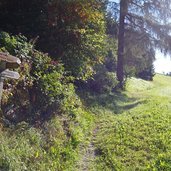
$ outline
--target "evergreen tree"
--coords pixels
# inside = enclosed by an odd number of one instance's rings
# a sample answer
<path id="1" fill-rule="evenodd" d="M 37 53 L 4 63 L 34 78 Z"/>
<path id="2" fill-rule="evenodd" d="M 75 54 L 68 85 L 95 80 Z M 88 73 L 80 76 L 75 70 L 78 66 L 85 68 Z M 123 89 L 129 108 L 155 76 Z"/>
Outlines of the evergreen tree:
<path id="1" fill-rule="evenodd" d="M 148 49 L 151 49 L 151 53 L 153 51 L 151 47 L 155 48 L 159 48 L 163 50 L 166 52 L 170 51 L 171 40 L 171 36 L 169 35 L 170 29 L 169 18 L 171 15 L 171 8 L 170 1 L 168 0 L 162 0 L 164 1 L 156 0 L 120 0 L 120 4 L 119 11 L 120 14 L 119 19 L 119 26 L 118 45 L 118 49 L 117 70 L 117 77 L 119 81 L 119 86 L 122 88 L 124 81 L 124 56 L 128 57 L 127 56 L 125 49 L 125 36 L 126 30 L 130 29 L 135 31 L 137 33 L 138 31 L 139 35 L 137 39 L 141 40 L 136 42 L 139 43 L 140 41 L 144 41 L 142 37 L 147 36 L 150 43 L 148 43 Z M 116 3 L 114 3 L 114 7 L 118 7 Z M 117 9 L 115 8 L 115 13 Z M 130 45 L 132 42 L 131 40 Z"/>

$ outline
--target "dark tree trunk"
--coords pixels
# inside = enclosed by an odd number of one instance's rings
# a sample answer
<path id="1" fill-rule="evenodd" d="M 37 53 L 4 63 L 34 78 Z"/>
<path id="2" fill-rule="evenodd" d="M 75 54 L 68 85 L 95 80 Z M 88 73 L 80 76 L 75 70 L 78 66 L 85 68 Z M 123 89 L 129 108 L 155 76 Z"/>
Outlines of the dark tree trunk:
<path id="1" fill-rule="evenodd" d="M 123 88 L 124 80 L 124 37 L 125 27 L 124 29 L 125 25 L 125 17 L 127 13 L 128 9 L 128 0 L 121 0 L 120 3 L 120 12 L 119 27 L 118 44 L 118 50 L 117 67 L 117 78 L 119 82 L 119 88 Z"/>

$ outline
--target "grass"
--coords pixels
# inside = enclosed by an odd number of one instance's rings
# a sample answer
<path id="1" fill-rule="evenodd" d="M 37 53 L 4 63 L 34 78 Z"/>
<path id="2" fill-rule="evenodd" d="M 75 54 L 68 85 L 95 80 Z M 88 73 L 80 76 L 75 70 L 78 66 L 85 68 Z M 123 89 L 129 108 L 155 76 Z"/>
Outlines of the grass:
<path id="1" fill-rule="evenodd" d="M 156 75 L 153 82 L 144 81 L 140 79 L 131 78 L 127 84 L 127 91 L 120 93 L 114 93 L 97 95 L 87 94 L 82 94 L 84 97 L 84 102 L 88 109 L 78 109 L 74 119 L 66 115 L 57 116 L 45 123 L 40 128 L 32 127 L 24 122 L 17 125 L 7 128 L 0 126 L 0 170 L 5 171 L 63 171 L 80 171 L 84 170 L 93 171 L 165 171 L 171 171 L 171 84 L 170 86 L 171 78 L 161 75 Z"/>
<path id="2" fill-rule="evenodd" d="M 93 118 L 90 114 L 86 112 L 81 110 L 78 115 L 74 120 L 66 115 L 57 116 L 43 124 L 40 128 L 33 127 L 24 122 L 14 126 L 14 125 L 7 128 L 1 126 L 0 133 L 0 170 L 3 171 L 57 171 L 74 170 L 76 162 L 79 158 L 79 153 L 80 145 L 85 143 L 86 136 L 89 132 Z"/>
<path id="3" fill-rule="evenodd" d="M 94 170 L 116 170 L 123 171 L 128 170 L 132 171 L 137 170 L 150 170 L 159 171 L 164 170 L 168 171 L 171 170 L 171 99 L 171 86 L 169 83 L 171 82 L 171 78 L 160 75 L 156 75 L 153 83 L 134 78 L 129 80 L 127 87 L 127 91 L 115 98 L 115 95 L 105 100 L 106 104 L 103 103 L 104 98 L 98 98 L 98 102 L 92 106 L 92 110 L 96 115 L 96 123 L 98 126 L 98 130 L 96 138 L 94 141 L 94 145 L 96 149 L 96 158 L 94 162 Z M 119 109 L 116 113 L 115 109 Z M 99 100 L 101 102 L 100 106 Z"/>

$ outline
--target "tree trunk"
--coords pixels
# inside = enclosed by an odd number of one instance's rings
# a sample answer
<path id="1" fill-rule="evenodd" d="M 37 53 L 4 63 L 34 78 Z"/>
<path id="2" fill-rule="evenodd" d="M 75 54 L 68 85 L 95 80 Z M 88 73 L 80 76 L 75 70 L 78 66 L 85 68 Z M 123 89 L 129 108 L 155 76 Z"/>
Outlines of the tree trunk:
<path id="1" fill-rule="evenodd" d="M 125 27 L 124 29 L 125 25 L 125 17 L 127 13 L 128 9 L 128 0 L 121 0 L 120 3 L 120 10 L 119 27 L 118 44 L 118 49 L 117 66 L 117 78 L 119 82 L 119 83 L 118 87 L 123 89 L 124 79 L 124 39 Z"/>

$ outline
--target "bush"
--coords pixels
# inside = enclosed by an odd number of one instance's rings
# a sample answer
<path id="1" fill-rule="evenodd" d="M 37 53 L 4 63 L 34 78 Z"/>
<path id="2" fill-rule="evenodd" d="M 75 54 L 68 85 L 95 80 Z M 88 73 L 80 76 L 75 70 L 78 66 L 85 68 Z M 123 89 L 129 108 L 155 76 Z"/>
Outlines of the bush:
<path id="1" fill-rule="evenodd" d="M 6 119 L 8 119 L 13 122 L 18 122 L 24 120 L 30 120 L 34 122 L 37 120 L 41 120 L 49 118 L 53 113 L 73 113 L 69 110 L 75 109 L 81 105 L 81 103 L 78 97 L 75 93 L 75 89 L 73 83 L 73 79 L 65 70 L 63 66 L 60 62 L 52 60 L 47 54 L 44 54 L 34 49 L 33 45 L 27 42 L 27 38 L 21 35 L 17 36 L 11 36 L 7 33 L 2 32 L 0 35 L 0 47 L 1 51 L 9 52 L 11 54 L 17 56 L 22 60 L 22 64 L 18 71 L 21 76 L 19 80 L 7 80 L 5 81 L 3 98 L 2 103 L 2 108 Z"/>
<path id="2" fill-rule="evenodd" d="M 51 60 L 48 56 L 43 54 L 39 52 L 35 52 L 34 55 L 32 66 L 31 75 L 33 81 L 33 85 L 30 90 L 30 96 L 31 94 L 33 113 L 37 112 L 37 115 L 41 115 L 41 116 L 46 118 L 53 113 L 63 113 L 69 110 L 68 108 L 74 108 L 80 105 L 80 101 L 75 93 L 75 89 L 73 83 L 72 84 L 73 79 L 70 75 L 69 77 L 67 71 L 66 73 L 62 64 L 56 61 Z"/>
<path id="3" fill-rule="evenodd" d="M 153 76 L 154 78 L 155 74 L 154 66 L 149 66 L 151 67 L 147 68 L 144 70 L 138 73 L 137 76 L 138 77 L 145 80 L 152 81 L 153 81 Z"/>
<path id="4" fill-rule="evenodd" d="M 17 69 L 20 74 L 20 80 L 6 80 L 4 86 L 4 90 L 2 102 L 3 118 L 1 118 L 9 128 L 3 127 L 1 131 L 1 124 L 0 127 L 0 170 L 62 170 L 73 170 L 78 158 L 78 152 L 80 143 L 83 145 L 91 125 L 92 117 L 88 112 L 84 111 L 79 98 L 76 94 L 73 79 L 65 70 L 62 63 L 52 60 L 48 55 L 35 50 L 32 44 L 28 43 L 26 38 L 23 36 L 11 36 L 3 31 L 0 35 L 0 50 L 19 57 L 22 61 L 22 65 Z"/>
<path id="5" fill-rule="evenodd" d="M 97 74 L 94 77 L 94 79 L 89 81 L 89 83 L 88 83 L 91 90 L 99 93 L 108 93 L 110 92 L 117 86 L 118 82 L 116 77 L 116 73 L 112 72 L 110 72 L 103 66 L 101 66 L 98 70 Z"/>

